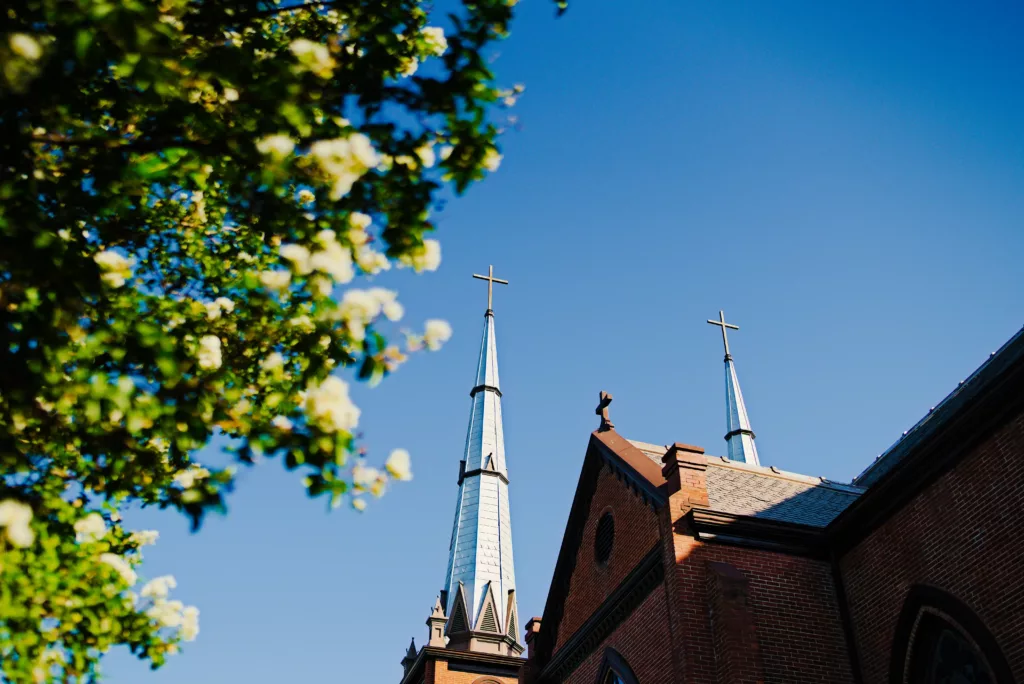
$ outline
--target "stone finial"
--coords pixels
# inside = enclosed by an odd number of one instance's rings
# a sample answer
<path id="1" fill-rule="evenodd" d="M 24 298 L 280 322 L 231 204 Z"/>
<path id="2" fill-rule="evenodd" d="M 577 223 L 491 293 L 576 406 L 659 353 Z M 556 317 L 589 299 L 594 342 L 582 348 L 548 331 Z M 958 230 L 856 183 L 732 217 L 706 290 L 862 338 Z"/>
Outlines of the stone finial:
<path id="1" fill-rule="evenodd" d="M 444 631 L 447 619 L 444 613 L 444 609 L 441 603 L 440 597 L 437 597 L 432 611 L 426 622 L 428 629 L 428 641 L 427 646 L 432 647 L 444 648 L 446 644 L 445 642 Z"/>
<path id="2" fill-rule="evenodd" d="M 598 431 L 602 432 L 614 429 L 614 425 L 611 420 L 609 414 L 609 406 L 613 399 L 612 395 L 604 390 L 599 393 L 599 403 L 594 412 L 601 417 L 601 422 Z"/>
<path id="3" fill-rule="evenodd" d="M 415 661 L 417 656 L 417 651 L 414 638 L 410 641 L 410 645 L 405 656 L 401 662 L 404 670 L 404 674 L 408 674 L 408 673 Z"/>

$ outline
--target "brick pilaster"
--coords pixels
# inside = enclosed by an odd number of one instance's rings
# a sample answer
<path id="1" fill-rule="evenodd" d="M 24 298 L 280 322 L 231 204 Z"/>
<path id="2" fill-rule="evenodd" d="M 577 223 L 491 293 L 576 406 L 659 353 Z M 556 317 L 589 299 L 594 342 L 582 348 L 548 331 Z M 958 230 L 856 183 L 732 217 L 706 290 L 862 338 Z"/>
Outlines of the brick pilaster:
<path id="1" fill-rule="evenodd" d="M 711 620 L 718 684 L 763 684 L 765 680 L 763 660 L 749 601 L 749 584 L 746 576 L 736 567 L 724 562 L 707 562 L 708 600 Z"/>

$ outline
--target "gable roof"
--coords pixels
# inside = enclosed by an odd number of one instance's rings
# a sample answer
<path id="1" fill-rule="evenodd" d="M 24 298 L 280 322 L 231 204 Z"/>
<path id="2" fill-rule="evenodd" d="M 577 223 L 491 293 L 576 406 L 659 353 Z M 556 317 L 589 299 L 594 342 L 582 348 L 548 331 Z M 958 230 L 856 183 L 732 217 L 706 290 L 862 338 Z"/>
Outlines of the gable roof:
<path id="1" fill-rule="evenodd" d="M 861 488 L 779 470 L 773 467 L 756 466 L 715 456 L 706 456 L 707 463 L 706 480 L 710 509 L 719 512 L 824 528 L 844 510 L 863 492 Z M 649 443 L 628 440 L 653 462 L 660 464 L 666 448 Z"/>

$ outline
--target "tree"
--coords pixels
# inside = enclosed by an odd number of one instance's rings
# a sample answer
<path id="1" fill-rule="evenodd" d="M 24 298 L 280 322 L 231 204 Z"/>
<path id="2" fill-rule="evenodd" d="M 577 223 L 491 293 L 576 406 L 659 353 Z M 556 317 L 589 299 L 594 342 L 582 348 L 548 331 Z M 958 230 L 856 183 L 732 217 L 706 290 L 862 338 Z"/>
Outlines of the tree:
<path id="1" fill-rule="evenodd" d="M 349 285 L 397 266 L 431 272 L 440 262 L 440 245 L 432 237 L 431 210 L 448 186 L 459 193 L 499 165 L 497 107 L 512 104 L 521 89 L 499 90 L 486 60 L 487 46 L 506 35 L 515 0 L 468 0 L 444 30 L 432 25 L 420 0 L 347 0 L 288 4 L 266 0 L 10 0 L 0 31 L 0 505 L 0 670 L 9 682 L 82 681 L 95 677 L 102 653 L 123 644 L 156 667 L 198 632 L 198 611 L 170 598 L 174 578 L 152 578 L 135 593 L 141 550 L 157 533 L 124 530 L 118 511 L 136 504 L 179 509 L 198 526 L 207 511 L 224 509 L 234 470 L 203 466 L 193 455 L 221 433 L 239 464 L 275 455 L 302 473 L 309 495 L 362 508 L 392 480 L 410 478 L 409 454 L 396 449 L 381 470 L 368 465 L 353 434 L 360 418 L 342 375 L 377 383 L 415 351 L 438 348 L 451 334 L 447 323 L 436 320 L 389 343 L 383 332 L 404 315 L 393 291 Z"/>

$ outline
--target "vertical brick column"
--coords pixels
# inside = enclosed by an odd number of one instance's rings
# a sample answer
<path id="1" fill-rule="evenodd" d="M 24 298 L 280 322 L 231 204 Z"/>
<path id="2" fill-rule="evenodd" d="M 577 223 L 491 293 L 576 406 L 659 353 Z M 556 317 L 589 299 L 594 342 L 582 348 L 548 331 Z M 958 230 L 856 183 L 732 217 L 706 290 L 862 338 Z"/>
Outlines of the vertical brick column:
<path id="1" fill-rule="evenodd" d="M 680 583 L 685 580 L 678 571 L 679 562 L 689 554 L 696 543 L 683 526 L 683 518 L 691 508 L 708 505 L 706 478 L 706 461 L 703 448 L 675 442 L 662 458 L 663 465 L 662 473 L 666 480 L 668 503 L 661 509 L 659 525 L 663 551 L 666 597 L 672 640 L 671 644 L 676 683 L 696 681 L 692 663 L 688 664 L 687 657 L 688 637 L 686 613 L 700 607 L 685 605 L 683 588 Z"/>
<path id="2" fill-rule="evenodd" d="M 746 576 L 738 569 L 730 564 L 719 562 L 707 562 L 708 599 L 711 619 L 718 684 L 763 684 L 765 680 L 763 661 L 754 621 L 749 604 L 749 585 Z"/>

